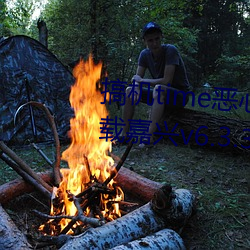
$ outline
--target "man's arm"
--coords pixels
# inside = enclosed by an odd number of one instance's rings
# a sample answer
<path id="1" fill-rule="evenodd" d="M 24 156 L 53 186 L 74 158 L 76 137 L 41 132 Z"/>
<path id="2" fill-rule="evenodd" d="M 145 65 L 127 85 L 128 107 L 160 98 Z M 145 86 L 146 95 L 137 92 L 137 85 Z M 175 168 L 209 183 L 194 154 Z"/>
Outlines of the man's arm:
<path id="1" fill-rule="evenodd" d="M 164 71 L 164 76 L 163 78 L 153 79 L 149 79 L 143 78 L 143 77 L 145 73 L 145 68 L 138 66 L 137 71 L 137 75 L 134 76 L 133 79 L 138 82 L 150 82 L 150 85 L 153 86 L 157 85 L 158 84 L 166 85 L 168 84 L 172 84 L 172 81 L 174 76 L 175 68 L 177 66 L 173 65 L 166 65 Z"/>
<path id="2" fill-rule="evenodd" d="M 137 68 L 136 75 L 141 76 L 139 77 L 143 78 L 145 74 L 146 68 L 142 67 L 143 66 L 138 66 Z"/>
<path id="3" fill-rule="evenodd" d="M 143 79 L 143 78 L 145 74 L 146 68 L 143 67 L 138 65 L 136 72 L 136 75 L 133 76 L 132 81 L 135 80 L 135 82 L 139 82 L 138 83 L 140 82 L 135 79 L 137 78 L 139 79 Z M 140 94 L 140 89 L 139 84 L 136 84 L 135 90 L 134 101 L 135 102 L 137 102 L 138 98 Z"/>

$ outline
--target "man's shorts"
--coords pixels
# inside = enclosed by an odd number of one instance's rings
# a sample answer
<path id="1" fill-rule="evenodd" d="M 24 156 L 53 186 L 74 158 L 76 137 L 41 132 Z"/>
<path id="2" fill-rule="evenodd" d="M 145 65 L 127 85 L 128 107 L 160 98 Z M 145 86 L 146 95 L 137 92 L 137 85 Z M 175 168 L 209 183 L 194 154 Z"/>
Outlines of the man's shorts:
<path id="1" fill-rule="evenodd" d="M 179 109 L 184 108 L 187 103 L 189 99 L 188 94 L 187 96 L 186 91 L 181 91 L 181 90 L 170 87 L 168 88 L 167 89 L 167 93 L 165 99 L 164 98 L 164 103 L 167 109 Z M 146 104 L 150 106 L 152 106 L 153 102 L 153 89 L 151 87 L 150 89 L 146 88 L 142 88 L 141 97 L 141 102 Z M 159 100 L 154 100 L 154 101 L 158 101 L 159 103 Z"/>

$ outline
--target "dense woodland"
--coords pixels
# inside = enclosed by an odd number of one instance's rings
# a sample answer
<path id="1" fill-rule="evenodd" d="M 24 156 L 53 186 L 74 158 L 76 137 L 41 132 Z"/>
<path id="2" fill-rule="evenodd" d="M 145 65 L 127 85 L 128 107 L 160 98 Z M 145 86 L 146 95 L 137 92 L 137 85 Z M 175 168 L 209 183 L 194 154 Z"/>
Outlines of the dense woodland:
<path id="1" fill-rule="evenodd" d="M 8 36 L 22 34 L 38 39 L 37 18 L 31 18 L 37 6 L 44 7 L 39 17 L 46 22 L 49 32 L 48 48 L 67 66 L 81 56 L 87 57 L 91 51 L 96 61 L 101 60 L 111 80 L 119 79 L 123 81 L 130 81 L 131 77 L 135 72 L 139 52 L 144 46 L 141 36 L 141 30 L 144 24 L 150 21 L 155 21 L 162 26 L 164 34 L 164 42 L 176 45 L 180 51 L 186 64 L 190 80 L 195 88 L 201 87 L 205 82 L 209 82 L 212 86 L 221 87 L 233 87 L 247 92 L 250 87 L 250 0 L 172 0 L 168 1 L 158 0 L 147 0 L 143 1 L 133 0 L 92 0 L 88 1 L 68 0 L 51 0 L 46 4 L 41 0 L 16 0 L 12 8 L 8 8 L 5 0 L 0 1 L 0 36 Z"/>
<path id="2" fill-rule="evenodd" d="M 110 80 L 130 81 L 135 72 L 139 53 L 144 47 L 141 35 L 141 30 L 144 24 L 150 21 L 155 21 L 161 25 L 164 33 L 164 42 L 174 44 L 180 50 L 186 65 L 190 81 L 194 87 L 194 91 L 204 91 L 200 89 L 207 82 L 214 87 L 237 88 L 243 96 L 250 93 L 250 0 L 244 0 L 84 0 L 49 0 L 45 5 L 46 0 L 0 0 L 0 36 L 27 35 L 38 40 L 38 33 L 37 22 L 39 17 L 46 22 L 48 30 L 48 47 L 64 65 L 71 69 L 69 65 L 81 56 L 87 58 L 90 52 L 96 61 L 102 61 Z M 249 151 L 244 151 L 242 155 L 222 151 L 223 147 L 215 147 L 210 151 L 206 147 L 194 145 L 181 145 L 177 147 L 170 142 L 159 143 L 151 150 L 139 150 L 133 147 L 123 166 L 129 168 L 151 180 L 161 183 L 168 183 L 175 187 L 187 188 L 193 191 L 197 195 L 198 201 L 197 213 L 194 218 L 184 229 L 181 235 L 187 245 L 187 249 L 250 249 L 249 232 L 249 216 L 250 168 Z M 231 135 L 238 139 L 250 138 L 242 136 L 243 126 L 249 127 L 250 115 L 243 107 L 242 116 L 232 111 L 232 115 L 241 119 L 231 123 L 226 119 L 216 118 L 210 119 L 208 114 L 199 113 L 197 124 L 189 117 L 184 121 L 189 131 L 208 121 L 212 128 L 209 139 L 213 140 L 221 129 L 221 123 L 225 126 L 235 125 Z M 30 209 L 44 204 L 33 198 L 30 203 L 13 200 L 7 208 L 20 229 L 29 235 L 35 230 L 33 213 L 26 209 L 31 204 Z M 35 149 L 28 150 L 24 147 L 16 152 L 31 165 L 37 173 L 45 170 L 45 165 L 40 156 Z M 14 171 L 2 161 L 0 161 L 0 181 L 1 185 L 8 182 L 16 177 Z M 125 151 L 125 147 L 113 147 L 113 155 L 122 156 Z M 45 151 L 49 158 L 54 159 L 54 148 L 45 145 Z M 38 6 L 42 9 L 40 16 L 34 18 L 33 14 Z M 234 150 L 235 140 L 231 140 Z M 11 8 L 8 2 L 15 3 Z M 231 147 L 224 147 L 225 151 Z M 242 122 L 244 118 L 248 123 Z M 26 227 L 29 222 L 31 227 Z M 18 214 L 23 211 L 23 215 Z"/>

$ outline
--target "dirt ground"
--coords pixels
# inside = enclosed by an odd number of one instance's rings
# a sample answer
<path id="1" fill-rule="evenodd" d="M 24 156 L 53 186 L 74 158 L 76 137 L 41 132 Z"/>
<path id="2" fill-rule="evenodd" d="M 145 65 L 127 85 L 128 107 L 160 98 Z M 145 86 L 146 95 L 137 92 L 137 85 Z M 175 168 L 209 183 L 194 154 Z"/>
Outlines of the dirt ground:
<path id="1" fill-rule="evenodd" d="M 158 143 L 153 148 L 147 149 L 140 149 L 137 147 L 133 147 L 124 164 L 124 166 L 150 179 L 158 182 L 171 184 L 174 188 L 185 188 L 191 190 L 197 196 L 198 202 L 197 213 L 190 220 L 184 229 L 181 235 L 188 249 L 192 250 L 197 249 L 250 249 L 249 225 L 250 211 L 249 195 L 250 155 L 234 155 L 230 153 L 223 153 L 214 151 L 210 151 L 202 147 L 197 147 L 193 148 L 186 146 L 176 146 L 164 143 Z M 31 207 L 27 207 L 27 199 L 31 198 L 33 206 L 40 208 L 44 206 L 41 201 L 35 197 L 28 196 L 19 203 L 16 202 L 5 206 L 6 210 L 22 231 L 28 234 L 34 231 L 29 228 L 30 224 L 35 226 L 35 222 L 31 221 L 34 217 L 30 211 Z M 41 157 L 35 153 L 33 149 L 29 148 L 25 150 L 21 149 L 15 149 L 16 153 L 32 165 L 35 171 L 42 171 L 47 169 L 46 165 Z M 18 177 L 11 168 L 1 161 L 0 180 L 2 184 Z M 113 153 L 118 156 L 122 155 L 126 146 L 113 147 Z M 18 216 L 17 212 L 23 206 L 24 214 Z M 48 151 L 52 151 L 51 146 L 44 146 Z"/>

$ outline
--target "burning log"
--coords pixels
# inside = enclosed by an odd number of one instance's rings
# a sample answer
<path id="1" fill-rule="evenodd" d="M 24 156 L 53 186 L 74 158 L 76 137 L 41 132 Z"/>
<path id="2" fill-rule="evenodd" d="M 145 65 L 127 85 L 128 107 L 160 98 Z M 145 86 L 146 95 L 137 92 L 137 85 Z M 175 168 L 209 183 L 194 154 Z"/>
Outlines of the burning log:
<path id="1" fill-rule="evenodd" d="M 105 180 L 104 184 L 106 185 L 116 176 L 118 172 L 121 168 L 127 157 L 133 145 L 133 140 L 131 140 L 127 147 L 126 148 L 126 149 L 122 157 L 119 161 L 116 167 L 115 166 L 115 170 L 111 172 L 110 176 Z"/>
<path id="2" fill-rule="evenodd" d="M 17 228 L 13 222 L 5 211 L 0 204 L 0 249 L 11 250 L 23 250 L 32 249 L 27 240 L 24 236 Z"/>
<path id="3" fill-rule="evenodd" d="M 152 200 L 152 201 L 126 215 L 104 225 L 104 226 L 96 228 L 92 228 L 80 235 L 70 239 L 64 244 L 61 250 L 76 249 L 105 249 L 114 247 L 120 244 L 124 244 L 156 232 L 168 227 L 173 227 L 175 228 L 184 226 L 187 220 L 192 214 L 195 201 L 195 197 L 188 190 L 182 189 L 174 191 L 173 192 L 171 186 L 164 186 L 157 191 Z"/>
<path id="4" fill-rule="evenodd" d="M 34 213 L 39 217 L 44 218 L 50 220 L 54 219 L 52 220 L 71 219 L 75 224 L 75 222 L 80 221 L 84 223 L 92 225 L 94 227 L 100 226 L 104 224 L 103 222 L 95 218 L 88 217 L 83 215 L 83 212 L 80 206 L 79 202 L 75 202 L 76 205 L 79 212 L 77 216 L 71 216 L 61 215 L 53 216 L 45 214 L 42 213 L 36 210 L 33 210 Z"/>
<path id="5" fill-rule="evenodd" d="M 99 226 L 108 221 L 112 220 L 121 216 L 118 201 L 122 200 L 124 196 L 122 190 L 116 185 L 109 185 L 110 183 L 117 174 L 123 164 L 133 145 L 133 142 L 130 142 L 118 164 L 111 169 L 109 175 L 103 180 L 99 180 L 96 176 L 94 171 L 91 171 L 91 167 L 87 156 L 83 154 L 83 158 L 85 169 L 85 174 L 80 173 L 87 176 L 83 191 L 77 194 L 73 194 L 70 189 L 65 189 L 64 185 L 60 186 L 56 195 L 56 197 L 53 201 L 53 211 L 50 211 L 51 215 L 55 215 L 54 219 L 58 219 L 58 213 L 61 214 L 61 211 L 64 210 L 65 215 L 72 215 L 69 217 L 67 216 L 67 224 L 59 229 L 60 234 L 67 234 L 71 230 L 76 231 L 74 230 L 85 228 L 89 224 L 93 226 Z M 72 173 L 71 169 L 67 170 L 61 171 L 64 176 L 64 181 L 68 180 L 68 176 Z M 91 214 L 91 217 L 97 217 L 100 219 L 90 219 L 89 217 L 83 216 L 84 213 Z M 53 229 L 49 224 L 55 222 L 50 219 L 49 223 L 46 223 L 46 228 Z M 70 210 L 73 201 L 75 208 Z M 63 191 L 64 189 L 67 193 L 67 197 Z M 58 223 L 64 225 L 63 221 Z M 62 209 L 65 205 L 66 210 Z"/>
<path id="6" fill-rule="evenodd" d="M 125 244 L 117 246 L 111 249 L 112 250 L 145 250 L 143 249 L 152 250 L 158 249 L 179 250 L 184 250 L 186 249 L 182 239 L 176 232 L 170 229 L 163 229 L 153 234 L 137 240 L 129 242 Z"/>

